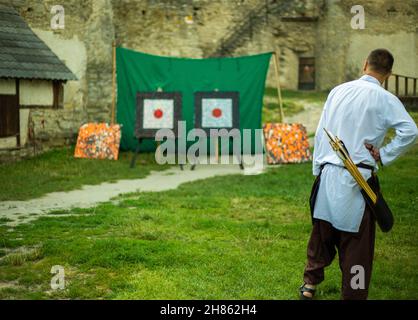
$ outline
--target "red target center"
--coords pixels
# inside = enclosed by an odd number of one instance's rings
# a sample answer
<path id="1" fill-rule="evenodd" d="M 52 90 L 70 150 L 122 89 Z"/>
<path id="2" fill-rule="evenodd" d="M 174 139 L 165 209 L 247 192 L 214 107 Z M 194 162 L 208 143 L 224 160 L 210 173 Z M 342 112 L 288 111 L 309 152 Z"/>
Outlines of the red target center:
<path id="1" fill-rule="evenodd" d="M 160 119 L 163 115 L 163 111 L 160 109 L 156 109 L 154 112 L 154 117 L 158 119 Z"/>
<path id="2" fill-rule="evenodd" d="M 212 113 L 213 117 L 218 118 L 222 116 L 222 110 L 218 108 L 214 108 L 212 111 Z"/>

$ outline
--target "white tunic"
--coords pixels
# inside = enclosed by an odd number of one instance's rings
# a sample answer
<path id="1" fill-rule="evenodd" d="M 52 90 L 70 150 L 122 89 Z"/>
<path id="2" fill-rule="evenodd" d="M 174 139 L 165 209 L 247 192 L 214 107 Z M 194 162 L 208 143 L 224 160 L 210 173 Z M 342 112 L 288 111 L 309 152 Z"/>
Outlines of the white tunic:
<path id="1" fill-rule="evenodd" d="M 314 218 L 328 221 L 337 229 L 349 232 L 358 232 L 365 208 L 365 202 L 361 193 L 360 188 L 347 170 L 343 168 L 342 162 L 330 146 L 328 138 L 322 128 L 325 128 L 342 140 L 347 148 L 354 163 L 364 163 L 377 168 L 376 162 L 363 144 L 367 142 L 380 149 L 381 160 L 384 166 L 388 165 L 414 143 L 418 132 L 416 124 L 407 112 L 398 98 L 383 88 L 377 79 L 371 76 L 363 75 L 360 79 L 342 84 L 334 88 L 328 95 L 315 136 L 315 144 L 313 158 L 313 175 L 319 175 L 321 164 L 330 163 L 334 165 L 326 165 L 322 171 L 321 180 L 314 211 Z M 386 133 L 389 128 L 395 128 L 397 134 L 390 143 L 381 148 Z M 372 175 L 370 170 L 358 168 L 366 180 Z"/>

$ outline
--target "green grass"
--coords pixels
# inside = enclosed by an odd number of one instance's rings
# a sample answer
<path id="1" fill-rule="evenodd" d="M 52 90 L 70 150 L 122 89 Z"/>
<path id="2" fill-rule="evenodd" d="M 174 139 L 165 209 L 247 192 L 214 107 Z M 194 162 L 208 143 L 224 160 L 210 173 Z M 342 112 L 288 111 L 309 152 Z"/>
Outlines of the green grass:
<path id="1" fill-rule="evenodd" d="M 269 103 L 264 106 L 262 114 L 262 122 L 265 123 L 269 123 L 280 122 L 280 113 L 278 105 L 278 103 Z M 283 111 L 285 116 L 291 116 L 298 113 L 303 111 L 304 110 L 303 103 L 285 100 L 283 102 Z"/>
<path id="2" fill-rule="evenodd" d="M 178 189 L 161 193 L 139 193 L 122 196 L 119 205 L 107 203 L 91 209 L 76 209 L 76 216 L 45 217 L 12 229 L 0 225 L 0 299 L 41 299 L 54 298 L 86 299 L 95 298 L 118 299 L 297 299 L 297 287 L 301 284 L 306 254 L 306 246 L 311 227 L 307 201 L 312 181 L 311 164 L 276 167 L 261 175 L 218 177 L 181 185 Z M 418 217 L 416 213 L 418 199 L 416 187 L 418 183 L 417 168 L 418 145 L 380 174 L 383 192 L 395 215 L 396 222 L 393 230 L 387 234 L 377 232 L 375 261 L 370 294 L 370 299 L 418 299 L 416 284 L 418 280 Z M 319 288 L 318 299 L 339 299 L 340 273 L 336 261 L 326 272 L 326 280 Z M 52 265 L 64 265 L 66 278 L 66 289 L 61 291 L 50 290 L 51 270 Z M 35 253 L 7 258 L 22 248 L 37 248 Z"/>
<path id="3" fill-rule="evenodd" d="M 321 108 L 326 99 L 328 92 L 322 91 L 306 91 L 286 90 L 282 90 L 283 107 L 283 111 L 285 116 L 291 116 L 301 112 L 304 110 L 304 104 L 309 103 L 314 103 L 319 104 Z M 262 123 L 273 122 L 280 122 L 280 116 L 279 105 L 277 101 L 277 88 L 267 87 L 265 90 L 265 96 L 270 100 L 275 97 L 274 102 L 268 102 L 263 106 L 262 119 Z"/>
<path id="4" fill-rule="evenodd" d="M 0 194 L 0 201 L 9 200 L 24 200 L 39 197 L 49 192 L 62 191 L 67 191 L 79 188 L 83 185 L 88 184 L 98 184 L 105 181 L 115 181 L 121 179 L 129 179 L 145 177 L 151 170 L 161 170 L 168 167 L 156 164 L 152 153 L 146 154 L 142 154 L 138 157 L 136 167 L 132 169 L 129 166 L 132 155 L 132 152 L 121 152 L 118 161 L 106 160 L 76 159 L 73 157 L 74 151 L 74 147 L 65 147 L 47 152 L 34 158 L 11 164 L 0 164 L 0 177 L 2 182 Z"/>
<path id="5" fill-rule="evenodd" d="M 219 177 L 181 185 L 177 190 L 160 193 L 135 193 L 122 196 L 119 205 L 105 203 L 94 208 L 52 212 L 55 216 L 48 216 L 12 229 L 6 226 L 8 219 L 0 219 L 0 299 L 254 299 L 296 299 L 306 258 L 306 245 L 311 227 L 307 201 L 312 180 L 310 163 L 273 168 L 263 175 Z M 418 219 L 416 212 L 418 198 L 416 188 L 418 183 L 417 170 L 418 145 L 380 173 L 383 192 L 395 215 L 395 227 L 389 234 L 377 233 L 375 261 L 370 294 L 370 299 L 418 299 L 416 284 L 418 280 Z M 92 184 L 112 180 L 145 176 L 149 171 L 159 169 L 152 159 L 153 155 L 142 155 L 136 169 L 129 169 L 130 154 L 122 153 L 120 161 L 101 161 L 72 159 L 72 148 L 66 148 L 18 163 L 0 166 L 2 182 L 1 200 L 33 198 L 48 192 L 77 188 L 86 183 Z M 326 280 L 319 288 L 318 299 L 339 299 L 340 274 L 338 264 L 334 263 L 326 272 Z M 53 292 L 50 287 L 52 265 L 65 266 L 66 290 Z M 418 121 L 418 113 L 412 113 L 413 118 Z M 58 216 L 72 212 L 74 216 Z"/>
<path id="6" fill-rule="evenodd" d="M 293 90 L 283 89 L 282 88 L 281 93 L 283 100 L 297 101 L 298 100 L 305 100 L 309 102 L 318 102 L 320 103 L 325 102 L 327 96 L 329 92 L 327 91 L 309 91 Z M 272 87 L 267 87 L 265 90 L 265 94 L 266 96 L 277 97 L 277 89 Z"/>

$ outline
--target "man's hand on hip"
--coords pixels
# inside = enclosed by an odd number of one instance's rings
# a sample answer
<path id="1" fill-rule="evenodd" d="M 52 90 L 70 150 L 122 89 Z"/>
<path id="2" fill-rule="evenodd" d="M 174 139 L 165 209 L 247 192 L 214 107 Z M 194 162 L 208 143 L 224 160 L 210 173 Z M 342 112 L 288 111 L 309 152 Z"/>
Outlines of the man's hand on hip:
<path id="1" fill-rule="evenodd" d="M 371 155 L 374 159 L 377 162 L 381 161 L 379 149 L 374 147 L 374 146 L 368 143 L 365 143 L 365 147 L 367 148 Z"/>

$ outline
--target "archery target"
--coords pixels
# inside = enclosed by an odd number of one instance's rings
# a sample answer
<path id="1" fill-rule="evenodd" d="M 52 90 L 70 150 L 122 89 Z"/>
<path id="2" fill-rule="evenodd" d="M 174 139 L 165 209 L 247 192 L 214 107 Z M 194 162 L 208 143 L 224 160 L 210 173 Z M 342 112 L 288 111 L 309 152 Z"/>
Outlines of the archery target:
<path id="1" fill-rule="evenodd" d="M 233 91 L 213 91 L 209 92 L 195 92 L 195 128 L 201 128 L 209 133 L 211 129 L 239 129 L 239 92 Z"/>
<path id="2" fill-rule="evenodd" d="M 135 136 L 138 138 L 154 138 L 158 130 L 163 129 L 171 129 L 177 137 L 178 122 L 181 118 L 182 96 L 180 92 L 158 92 L 137 92 L 137 102 L 136 117 Z"/>
<path id="3" fill-rule="evenodd" d="M 217 98 L 213 99 L 202 99 L 202 128 L 231 128 L 233 123 L 232 120 L 232 99 L 222 99 Z"/>
<path id="4" fill-rule="evenodd" d="M 174 101 L 171 99 L 144 99 L 143 126 L 144 129 L 160 129 L 165 128 L 172 129 L 174 122 Z"/>

